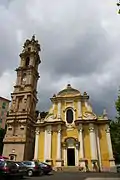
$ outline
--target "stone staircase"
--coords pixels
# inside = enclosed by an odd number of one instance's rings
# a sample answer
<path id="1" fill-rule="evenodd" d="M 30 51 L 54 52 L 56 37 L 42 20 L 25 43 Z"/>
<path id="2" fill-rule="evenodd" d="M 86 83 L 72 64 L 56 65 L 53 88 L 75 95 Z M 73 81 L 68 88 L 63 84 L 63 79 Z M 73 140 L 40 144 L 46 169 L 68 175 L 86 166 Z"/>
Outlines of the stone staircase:
<path id="1" fill-rule="evenodd" d="M 67 167 L 63 166 L 62 169 L 63 172 L 78 172 L 79 170 L 77 166 L 65 166 Z"/>

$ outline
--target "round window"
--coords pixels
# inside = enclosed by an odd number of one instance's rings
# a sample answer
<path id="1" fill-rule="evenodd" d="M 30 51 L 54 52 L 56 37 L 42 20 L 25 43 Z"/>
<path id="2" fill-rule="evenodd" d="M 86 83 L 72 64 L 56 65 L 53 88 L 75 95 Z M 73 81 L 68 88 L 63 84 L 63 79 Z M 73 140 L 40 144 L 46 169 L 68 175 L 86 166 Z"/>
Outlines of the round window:
<path id="1" fill-rule="evenodd" d="M 73 121 L 73 111 L 70 109 L 68 109 L 66 113 L 66 119 L 67 123 L 72 123 Z"/>

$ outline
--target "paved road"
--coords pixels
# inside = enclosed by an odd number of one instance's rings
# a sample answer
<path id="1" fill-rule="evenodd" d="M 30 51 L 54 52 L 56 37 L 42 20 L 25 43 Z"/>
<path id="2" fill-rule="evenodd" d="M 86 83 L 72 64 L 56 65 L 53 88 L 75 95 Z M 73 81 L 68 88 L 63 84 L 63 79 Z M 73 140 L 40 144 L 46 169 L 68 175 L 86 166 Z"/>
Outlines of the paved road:
<path id="1" fill-rule="evenodd" d="M 56 172 L 51 175 L 43 176 L 39 177 L 25 178 L 25 180 L 120 180 L 120 172 L 119 174 L 117 173 L 87 173 L 71 172 Z"/>

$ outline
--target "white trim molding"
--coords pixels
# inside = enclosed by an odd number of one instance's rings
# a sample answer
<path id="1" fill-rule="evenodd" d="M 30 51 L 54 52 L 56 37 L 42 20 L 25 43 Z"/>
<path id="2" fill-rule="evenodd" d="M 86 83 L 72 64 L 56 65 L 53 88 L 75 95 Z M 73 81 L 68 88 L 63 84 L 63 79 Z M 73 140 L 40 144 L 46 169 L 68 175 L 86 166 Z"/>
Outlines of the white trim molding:
<path id="1" fill-rule="evenodd" d="M 65 120 L 67 128 L 67 130 L 73 130 L 74 126 L 75 114 L 76 111 L 75 110 L 73 107 L 67 107 L 64 112 L 65 112 Z M 73 114 L 73 122 L 72 123 L 68 123 L 66 119 L 66 114 L 68 109 L 72 110 Z"/>

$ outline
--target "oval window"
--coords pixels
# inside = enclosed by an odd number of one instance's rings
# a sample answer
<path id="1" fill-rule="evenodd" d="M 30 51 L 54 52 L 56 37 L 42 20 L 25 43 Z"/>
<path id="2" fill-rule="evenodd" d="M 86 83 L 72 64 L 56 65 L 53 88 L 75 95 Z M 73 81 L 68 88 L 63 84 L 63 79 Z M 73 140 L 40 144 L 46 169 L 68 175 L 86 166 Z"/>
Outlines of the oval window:
<path id="1" fill-rule="evenodd" d="M 73 111 L 70 109 L 68 109 L 66 113 L 66 119 L 67 123 L 72 123 L 73 121 Z"/>

